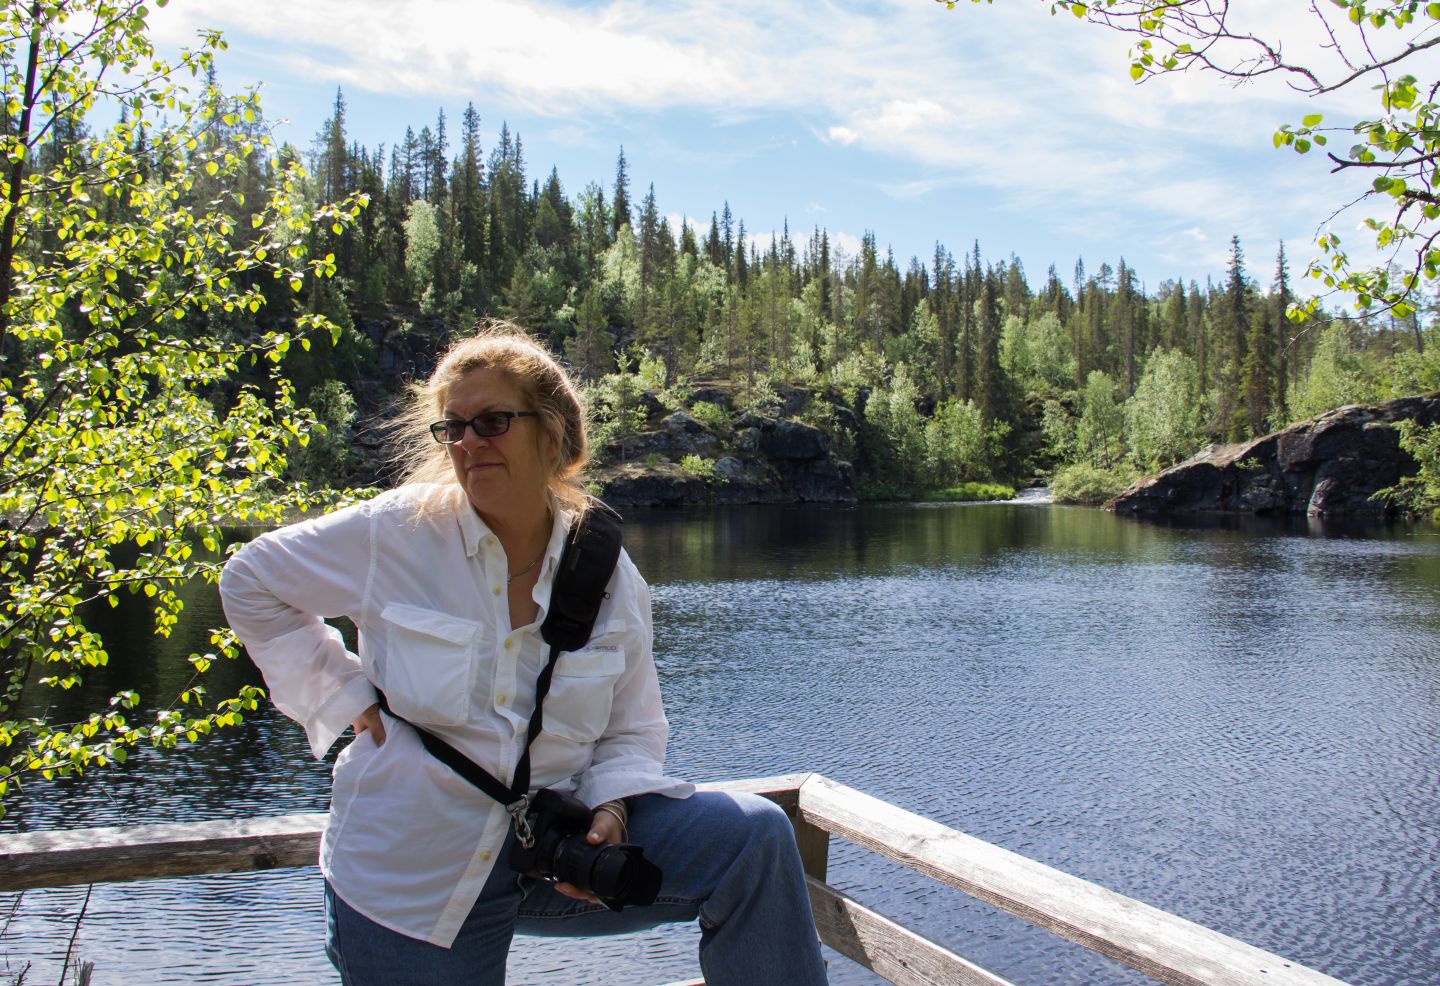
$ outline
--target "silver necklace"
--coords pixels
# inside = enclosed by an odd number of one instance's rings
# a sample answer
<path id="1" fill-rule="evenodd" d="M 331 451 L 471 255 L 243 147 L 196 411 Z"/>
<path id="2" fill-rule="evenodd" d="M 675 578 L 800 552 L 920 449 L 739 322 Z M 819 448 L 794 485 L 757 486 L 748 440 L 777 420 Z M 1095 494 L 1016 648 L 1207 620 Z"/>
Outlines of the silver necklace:
<path id="1" fill-rule="evenodd" d="M 542 554 L 529 564 L 517 572 L 511 573 L 507 572 L 507 577 L 506 581 L 507 587 L 517 578 L 527 573 L 534 568 L 544 557 L 543 551 Z"/>

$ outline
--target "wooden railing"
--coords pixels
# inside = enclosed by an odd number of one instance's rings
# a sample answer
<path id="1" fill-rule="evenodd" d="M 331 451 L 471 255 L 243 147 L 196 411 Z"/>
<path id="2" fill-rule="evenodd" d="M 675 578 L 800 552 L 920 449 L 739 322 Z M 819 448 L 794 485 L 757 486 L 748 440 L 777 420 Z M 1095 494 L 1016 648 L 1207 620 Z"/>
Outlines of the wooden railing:
<path id="1" fill-rule="evenodd" d="M 1167 984 L 1232 986 L 1345 986 L 1337 979 L 931 821 L 816 774 L 801 774 L 701 786 L 706 789 L 755 792 L 777 802 L 791 817 L 807 875 L 817 925 L 823 942 L 889 981 L 904 986 L 1008 986 L 1005 980 L 869 909 L 826 883 L 829 835 L 836 835 Z M 0 837 L 0 892 L 78 884 L 125 881 L 315 865 L 324 815 L 307 814 L 233 821 L 73 830 Z"/>

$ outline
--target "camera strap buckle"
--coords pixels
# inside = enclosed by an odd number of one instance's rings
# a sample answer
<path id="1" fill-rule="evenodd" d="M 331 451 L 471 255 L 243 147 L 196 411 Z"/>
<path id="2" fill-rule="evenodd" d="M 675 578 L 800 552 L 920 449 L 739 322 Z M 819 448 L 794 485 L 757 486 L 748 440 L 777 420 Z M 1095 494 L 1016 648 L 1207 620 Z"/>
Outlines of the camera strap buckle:
<path id="1" fill-rule="evenodd" d="M 529 795 L 523 795 L 516 801 L 505 806 L 512 817 L 517 840 L 523 848 L 528 849 L 532 848 L 534 844 L 534 835 L 527 815 L 530 803 Z"/>

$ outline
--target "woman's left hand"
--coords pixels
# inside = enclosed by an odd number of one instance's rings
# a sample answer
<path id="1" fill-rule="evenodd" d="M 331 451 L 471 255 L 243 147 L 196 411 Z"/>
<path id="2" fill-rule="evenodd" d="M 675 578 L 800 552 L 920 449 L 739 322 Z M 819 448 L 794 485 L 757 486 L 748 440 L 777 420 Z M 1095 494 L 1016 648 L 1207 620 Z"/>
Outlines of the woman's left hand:
<path id="1" fill-rule="evenodd" d="M 591 828 L 586 837 L 588 844 L 595 846 L 620 843 L 622 836 L 622 828 L 619 820 L 611 811 L 598 811 L 593 812 Z M 555 883 L 555 890 L 574 899 L 600 903 L 594 894 L 586 892 L 567 882 Z"/>

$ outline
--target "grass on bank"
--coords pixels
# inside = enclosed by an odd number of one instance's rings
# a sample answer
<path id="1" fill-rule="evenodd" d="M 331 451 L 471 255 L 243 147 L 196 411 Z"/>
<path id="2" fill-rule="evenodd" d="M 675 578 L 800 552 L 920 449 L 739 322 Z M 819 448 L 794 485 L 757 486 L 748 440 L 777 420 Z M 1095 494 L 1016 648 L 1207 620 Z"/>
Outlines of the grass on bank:
<path id="1" fill-rule="evenodd" d="M 1014 499 L 1016 491 L 1012 486 L 993 482 L 968 482 L 948 487 L 922 490 L 909 490 L 881 481 L 862 481 L 858 485 L 857 492 L 859 500 L 870 502 L 976 502 Z"/>
<path id="2" fill-rule="evenodd" d="M 958 485 L 927 491 L 915 498 L 927 501 L 952 502 L 969 502 L 1009 500 L 1015 498 L 1016 490 L 1012 487 L 1001 483 L 967 482 Z"/>

